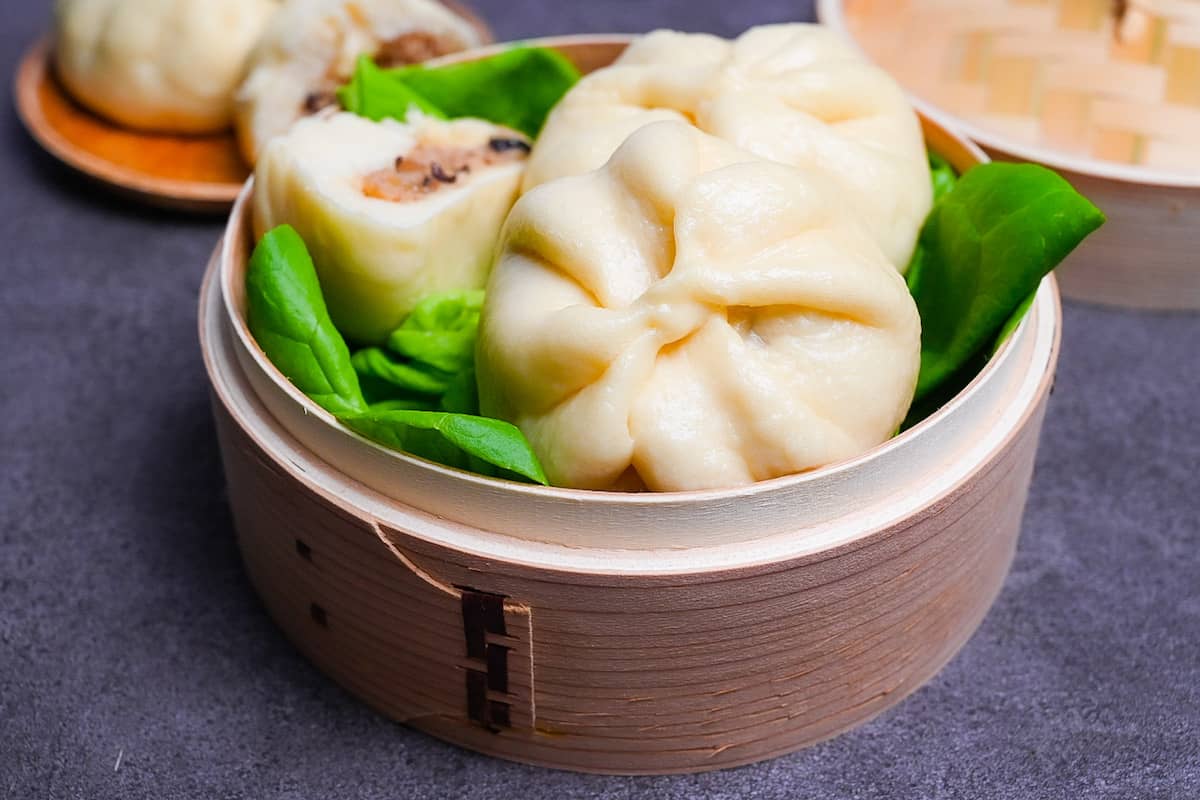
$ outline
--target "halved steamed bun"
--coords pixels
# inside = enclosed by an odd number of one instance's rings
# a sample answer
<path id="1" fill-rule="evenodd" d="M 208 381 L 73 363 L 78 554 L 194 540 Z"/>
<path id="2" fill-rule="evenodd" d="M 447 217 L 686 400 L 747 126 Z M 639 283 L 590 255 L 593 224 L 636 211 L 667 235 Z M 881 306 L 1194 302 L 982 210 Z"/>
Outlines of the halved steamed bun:
<path id="1" fill-rule="evenodd" d="M 524 183 L 524 191 L 559 177 L 582 174 L 601 167 L 630 134 L 651 121 L 681 120 L 763 158 L 816 170 L 839 188 L 893 265 L 904 271 L 932 202 L 927 155 L 918 119 L 903 92 L 890 76 L 870 64 L 837 34 L 816 25 L 792 24 L 754 28 L 732 43 L 710 35 L 661 31 L 639 38 L 614 65 L 588 76 L 569 93 L 551 115 L 537 143 Z"/>
<path id="2" fill-rule="evenodd" d="M 824 170 L 799 168 L 767 160 L 677 121 L 652 124 L 629 136 L 606 165 L 596 172 L 546 183 L 523 196 L 509 216 L 488 290 L 477 353 L 482 412 L 517 423 L 530 440 L 554 485 L 588 489 L 646 488 L 667 491 L 733 487 L 815 468 L 859 455 L 891 437 L 910 407 L 920 363 L 920 318 L 904 282 L 844 197 L 844 186 Z"/>
<path id="3" fill-rule="evenodd" d="M 181 133 L 208 133 L 226 129 L 232 121 L 232 95 L 241 78 L 246 58 L 278 4 L 277 0 L 57 0 L 55 56 L 58 76 L 77 101 L 115 122 L 137 129 Z"/>
<path id="4" fill-rule="evenodd" d="M 479 289 L 485 285 L 500 229 L 517 196 L 528 149 L 526 140 L 511 130 L 478 120 L 443 121 L 412 114 L 407 124 L 386 120 L 378 124 L 348 113 L 326 114 L 299 121 L 288 133 L 269 142 L 256 168 L 254 200 L 255 229 L 259 236 L 280 224 L 291 224 L 309 246 L 334 323 L 353 340 L 372 344 L 385 338 L 423 297 L 440 292 Z"/>
<path id="5" fill-rule="evenodd" d="M 352 76 L 358 56 L 368 53 L 386 66 L 416 63 L 483 44 L 483 34 L 470 22 L 435 0 L 290 0 L 272 21 L 252 54 L 246 80 L 236 92 L 236 121 L 240 145 L 247 160 L 253 164 L 269 138 L 286 131 L 294 121 L 334 103 L 334 91 Z"/>

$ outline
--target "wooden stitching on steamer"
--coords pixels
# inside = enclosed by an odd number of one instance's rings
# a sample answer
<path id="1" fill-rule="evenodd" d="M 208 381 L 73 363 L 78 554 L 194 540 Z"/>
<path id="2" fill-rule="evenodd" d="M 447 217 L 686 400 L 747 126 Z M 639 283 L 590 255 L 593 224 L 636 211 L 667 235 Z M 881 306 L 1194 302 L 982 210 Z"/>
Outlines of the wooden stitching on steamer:
<path id="1" fill-rule="evenodd" d="M 494 733 L 511 727 L 511 706 L 509 702 L 489 698 L 489 694 L 508 695 L 508 661 L 509 647 L 488 640 L 489 634 L 495 637 L 508 637 L 505 620 L 505 596 L 457 586 L 461 592 L 461 604 L 467 656 L 470 661 L 465 670 L 465 682 L 468 718 Z"/>

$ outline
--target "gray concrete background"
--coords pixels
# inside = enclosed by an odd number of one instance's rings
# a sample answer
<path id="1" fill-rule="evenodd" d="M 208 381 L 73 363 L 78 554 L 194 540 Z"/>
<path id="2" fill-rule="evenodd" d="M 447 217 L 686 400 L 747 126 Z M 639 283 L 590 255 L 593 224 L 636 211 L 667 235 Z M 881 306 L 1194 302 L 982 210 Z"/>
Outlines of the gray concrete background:
<path id="1" fill-rule="evenodd" d="M 664 779 L 583 777 L 501 763 L 447 746 L 376 716 L 310 667 L 271 625 L 243 576 L 234 546 L 195 333 L 195 305 L 202 268 L 220 230 L 219 223 L 145 210 L 89 187 L 39 153 L 7 110 L 0 126 L 0 645 L 0 798 L 333 800 L 363 798 L 933 798 L 1179 798 L 1200 798 L 1200 491 L 1200 316 L 1159 316 L 1068 306 L 1063 359 L 1016 566 L 996 607 L 965 651 L 933 682 L 897 709 L 858 731 L 801 754 L 727 773 Z M 505 38 L 580 31 L 642 30 L 659 25 L 732 34 L 754 23 L 809 17 L 810 4 L 777 0 L 480 1 L 476 3 Z M 0 57 L 6 74 L 46 22 L 49 3 L 1 0 Z"/>

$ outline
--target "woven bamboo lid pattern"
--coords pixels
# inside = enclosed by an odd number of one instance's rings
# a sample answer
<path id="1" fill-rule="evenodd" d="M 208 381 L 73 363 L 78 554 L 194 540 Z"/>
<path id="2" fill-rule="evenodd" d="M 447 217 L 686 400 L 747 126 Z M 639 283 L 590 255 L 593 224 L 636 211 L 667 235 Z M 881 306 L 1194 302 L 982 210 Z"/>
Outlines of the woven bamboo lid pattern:
<path id="1" fill-rule="evenodd" d="M 1200 0 L 845 0 L 844 13 L 849 30 L 871 56 L 919 96 L 983 129 L 1027 144 L 1048 147 L 1065 153 L 1155 169 L 1200 174 L 1200 31 Z"/>

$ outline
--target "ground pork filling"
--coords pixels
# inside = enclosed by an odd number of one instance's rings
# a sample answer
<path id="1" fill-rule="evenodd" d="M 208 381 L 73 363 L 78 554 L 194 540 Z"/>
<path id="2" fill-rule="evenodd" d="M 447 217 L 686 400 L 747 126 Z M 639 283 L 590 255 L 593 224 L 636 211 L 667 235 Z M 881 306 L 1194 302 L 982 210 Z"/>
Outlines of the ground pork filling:
<path id="1" fill-rule="evenodd" d="M 476 147 L 459 147 L 427 142 L 419 143 L 405 155 L 397 157 L 391 168 L 380 169 L 363 177 L 362 192 L 367 197 L 399 203 L 412 202 L 425 198 L 448 186 L 456 185 L 488 167 L 524 160 L 530 151 L 530 145 L 525 140 L 514 137 L 495 137 Z"/>
<path id="2" fill-rule="evenodd" d="M 464 47 L 457 39 L 424 31 L 412 31 L 381 43 L 374 57 L 377 65 L 383 68 L 392 68 L 421 63 L 435 58 L 461 51 Z M 338 103 L 336 91 L 349 77 L 336 74 L 336 62 L 331 64 L 319 84 L 313 87 L 304 98 L 301 111 L 308 116 Z"/>
<path id="3" fill-rule="evenodd" d="M 416 64 L 464 49 L 457 39 L 424 31 L 413 31 L 386 41 L 382 42 L 375 57 L 376 63 L 381 67 L 385 68 Z"/>

